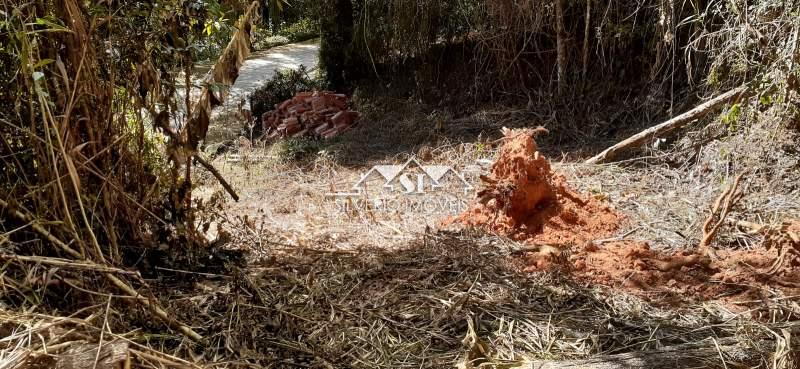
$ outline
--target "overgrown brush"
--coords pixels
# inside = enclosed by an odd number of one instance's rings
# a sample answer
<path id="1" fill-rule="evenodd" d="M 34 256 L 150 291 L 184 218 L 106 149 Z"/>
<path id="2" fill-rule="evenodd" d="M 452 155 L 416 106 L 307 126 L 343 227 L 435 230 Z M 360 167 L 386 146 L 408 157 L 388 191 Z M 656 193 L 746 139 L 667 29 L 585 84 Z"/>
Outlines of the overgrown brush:
<path id="1" fill-rule="evenodd" d="M 414 58 L 423 61 L 415 69 L 425 68 L 430 62 L 429 54 L 441 49 L 441 45 L 460 45 L 469 50 L 460 68 L 471 72 L 472 82 L 461 86 L 472 90 L 478 100 L 498 96 L 523 96 L 535 102 L 554 94 L 564 96 L 572 102 L 583 97 L 597 101 L 595 90 L 600 89 L 609 96 L 625 92 L 645 95 L 639 105 L 646 106 L 665 98 L 671 114 L 677 102 L 691 91 L 717 90 L 747 82 L 796 86 L 798 55 L 797 37 L 800 6 L 797 1 L 779 2 L 766 0 L 753 3 L 720 1 L 698 3 L 663 0 L 610 2 L 578 1 L 454 1 L 448 0 L 426 1 L 327 0 L 322 9 L 323 28 L 322 61 L 333 82 L 351 83 L 361 77 L 379 77 L 391 80 L 391 75 L 380 73 L 388 65 L 404 65 Z M 460 67 L 450 59 L 448 68 L 436 68 L 438 76 Z M 764 84 L 757 87 L 766 92 Z"/>
<path id="2" fill-rule="evenodd" d="M 292 43 L 310 40 L 319 37 L 319 24 L 313 20 L 308 18 L 304 18 L 281 29 L 275 34 L 261 27 L 257 27 L 253 37 L 253 47 L 257 50 L 264 50 Z"/>
<path id="3" fill-rule="evenodd" d="M 224 99 L 220 87 L 231 83 L 249 47 L 248 34 L 258 3 L 228 2 L 229 7 L 244 9 L 233 38 L 207 80 L 199 101 L 178 100 L 177 88 L 191 89 L 189 78 L 197 45 L 207 41 L 206 20 L 215 14 L 215 6 L 203 7 L 192 1 L 118 2 L 87 3 L 75 0 L 52 0 L 36 2 L 8 1 L 0 10 L 0 55 L 8 85 L 0 99 L 0 165 L 4 173 L 0 188 L 0 228 L 4 234 L 0 246 L 4 291 L 0 305 L 23 310 L 39 309 L 71 312 L 96 299 L 135 302 L 148 321 L 154 317 L 189 338 L 200 341 L 201 335 L 173 319 L 148 292 L 147 282 L 138 274 L 151 275 L 155 267 L 179 265 L 190 270 L 209 258 L 209 249 L 191 202 L 192 168 L 195 162 L 214 170 L 197 155 L 197 148 L 205 136 L 210 110 Z"/>

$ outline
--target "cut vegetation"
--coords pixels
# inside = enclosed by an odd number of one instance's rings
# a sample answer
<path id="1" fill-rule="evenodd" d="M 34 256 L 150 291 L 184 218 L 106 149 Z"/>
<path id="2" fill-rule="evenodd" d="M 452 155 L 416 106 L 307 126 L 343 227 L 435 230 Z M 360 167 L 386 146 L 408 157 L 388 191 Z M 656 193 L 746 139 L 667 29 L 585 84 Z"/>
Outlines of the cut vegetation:
<path id="1" fill-rule="evenodd" d="M 800 1 L 621 2 L 567 1 L 177 0 L 83 2 L 74 0 L 9 1 L 0 6 L 0 75 L 6 84 L 0 99 L 0 368 L 118 369 L 141 368 L 602 368 L 798 368 L 800 291 Z"/>

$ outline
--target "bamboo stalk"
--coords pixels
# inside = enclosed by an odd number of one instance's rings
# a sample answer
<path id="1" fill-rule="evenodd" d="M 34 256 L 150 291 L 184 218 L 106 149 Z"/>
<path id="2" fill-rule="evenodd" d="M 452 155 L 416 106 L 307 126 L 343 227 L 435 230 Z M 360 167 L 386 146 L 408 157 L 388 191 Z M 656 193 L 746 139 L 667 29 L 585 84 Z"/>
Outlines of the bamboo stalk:
<path id="1" fill-rule="evenodd" d="M 43 264 L 55 266 L 63 268 L 95 271 L 105 273 L 109 273 L 133 275 L 137 275 L 138 273 L 134 271 L 129 271 L 113 267 L 89 263 L 76 262 L 75 260 L 38 256 L 27 256 L 7 254 L 0 254 L 0 260 L 10 260 L 22 262 L 26 262 Z"/>

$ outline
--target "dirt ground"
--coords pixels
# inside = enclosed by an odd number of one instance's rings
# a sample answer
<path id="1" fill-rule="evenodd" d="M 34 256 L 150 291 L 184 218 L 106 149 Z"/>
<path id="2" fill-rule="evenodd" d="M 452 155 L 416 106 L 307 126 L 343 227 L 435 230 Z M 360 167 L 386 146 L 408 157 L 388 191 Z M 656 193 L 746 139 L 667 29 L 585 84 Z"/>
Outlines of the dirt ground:
<path id="1" fill-rule="evenodd" d="M 791 176 L 796 176 L 796 154 L 766 150 L 759 152 L 738 147 L 740 138 L 701 149 L 690 165 L 669 159 L 685 150 L 677 143 L 668 150 L 651 150 L 641 158 L 610 165 L 584 165 L 553 147 L 551 136 L 534 129 L 536 140 L 505 140 L 502 127 L 532 127 L 515 113 L 484 111 L 457 119 L 443 112 L 395 101 L 393 111 L 361 105 L 364 117 L 352 128 L 333 140 L 286 140 L 263 144 L 242 141 L 212 162 L 239 192 L 242 200 L 233 203 L 209 175 L 195 191 L 195 198 L 217 205 L 219 216 L 207 235 L 248 253 L 248 267 L 232 279 L 189 286 L 194 300 L 174 302 L 186 321 L 213 322 L 214 339 L 230 347 L 248 347 L 238 355 L 249 362 L 284 362 L 287 366 L 443 368 L 485 349 L 482 360 L 511 367 L 541 360 L 562 360 L 650 351 L 677 345 L 734 344 L 737 354 L 724 353 L 722 361 L 704 361 L 697 366 L 725 367 L 744 357 L 754 365 L 788 357 L 786 351 L 771 346 L 776 333 L 793 326 L 800 315 L 797 297 L 800 266 L 794 252 L 785 253 L 783 261 L 773 269 L 783 250 L 793 250 L 784 240 L 770 244 L 765 236 L 726 222 L 712 243 L 718 259 L 710 259 L 697 248 L 712 203 L 737 175 L 731 159 L 760 161 L 772 156 L 772 166 L 745 177 L 741 190 L 744 195 L 727 217 L 731 221 L 747 221 L 779 229 L 782 221 L 800 218 L 800 198 Z M 387 165 L 405 165 L 410 178 L 418 178 L 426 166 L 451 167 L 473 188 L 453 184 L 412 194 L 404 193 L 400 182 L 388 182 L 370 170 Z M 409 201 L 417 204 L 456 199 L 457 206 L 432 208 L 410 207 L 380 208 L 374 200 Z M 350 192 L 360 182 L 366 190 L 343 204 L 335 194 Z"/>
<path id="2" fill-rule="evenodd" d="M 292 140 L 257 147 L 243 141 L 235 152 L 216 157 L 215 164 L 240 192 L 242 201 L 225 203 L 223 228 L 248 227 L 248 249 L 267 258 L 273 245 L 353 250 L 378 247 L 389 250 L 404 248 L 408 243 L 433 230 L 476 227 L 518 244 L 519 254 L 517 266 L 530 273 L 560 271 L 590 286 L 603 286 L 634 294 L 657 304 L 676 305 L 705 301 L 723 301 L 727 303 L 792 295 L 800 291 L 796 282 L 800 272 L 795 254 L 788 254 L 778 273 L 764 273 L 779 256 L 780 248 L 765 249 L 761 237 L 726 224 L 716 243 L 719 259 L 711 261 L 696 252 L 701 226 L 715 197 L 731 182 L 733 172 L 715 183 L 701 183 L 708 177 L 690 173 L 687 179 L 672 168 L 640 168 L 621 165 L 587 166 L 568 161 L 551 161 L 541 153 L 533 140 L 505 146 L 499 130 L 480 133 L 470 141 L 463 139 L 464 125 L 451 128 L 455 134 L 430 126 L 403 140 L 418 140 L 409 152 L 413 155 L 384 151 L 381 155 L 371 150 L 396 135 L 437 119 L 428 115 L 412 114 L 417 121 L 399 120 L 388 136 L 374 136 L 369 117 L 340 138 L 329 141 Z M 344 201 L 335 194 L 347 191 L 375 166 L 405 164 L 412 156 L 425 165 L 449 166 L 462 174 L 474 191 L 454 186 L 411 196 L 400 191 L 385 191 L 375 177 L 366 182 L 370 190 Z M 759 223 L 771 224 L 800 216 L 800 199 L 776 192 L 769 201 L 781 200 L 784 208 Z M 753 191 L 759 180 L 753 180 L 743 201 L 750 204 L 768 196 L 764 190 Z M 207 199 L 222 190 L 210 180 L 195 195 Z M 729 218 L 753 220 L 741 209 L 735 209 Z M 419 204 L 442 203 L 449 205 L 424 209 Z M 513 188 L 530 188 L 513 195 L 503 200 Z M 510 184 L 485 184 L 514 177 Z M 682 186 L 679 181 L 694 181 L 696 188 Z M 381 206 L 386 201 L 402 205 Z M 713 169 L 704 169 L 712 175 L 719 175 Z M 217 237 L 212 226 L 209 238 Z"/>

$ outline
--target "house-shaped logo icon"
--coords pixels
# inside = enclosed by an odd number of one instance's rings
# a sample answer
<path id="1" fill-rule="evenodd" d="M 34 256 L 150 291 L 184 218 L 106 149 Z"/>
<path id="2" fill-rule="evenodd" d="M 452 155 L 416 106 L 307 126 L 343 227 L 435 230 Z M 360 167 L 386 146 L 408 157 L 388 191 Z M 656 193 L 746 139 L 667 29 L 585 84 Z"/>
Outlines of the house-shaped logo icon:
<path id="1" fill-rule="evenodd" d="M 412 157 L 402 165 L 377 165 L 361 176 L 360 180 L 350 188 L 350 192 L 336 194 L 342 196 L 350 196 L 363 194 L 368 183 L 376 180 L 380 181 L 382 189 L 389 192 L 399 192 L 405 194 L 422 194 L 456 186 L 466 194 L 471 192 L 474 188 L 461 173 L 455 171 L 452 167 L 435 165 L 427 166 L 420 164 L 415 157 Z"/>

